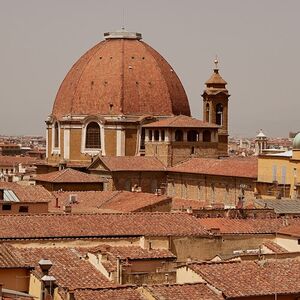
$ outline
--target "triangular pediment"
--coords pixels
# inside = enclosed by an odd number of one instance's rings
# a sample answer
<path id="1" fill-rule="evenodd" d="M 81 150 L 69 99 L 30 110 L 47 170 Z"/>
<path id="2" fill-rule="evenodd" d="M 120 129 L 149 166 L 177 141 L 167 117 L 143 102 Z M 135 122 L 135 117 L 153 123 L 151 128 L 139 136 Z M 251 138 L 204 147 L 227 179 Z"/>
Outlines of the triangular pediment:
<path id="1" fill-rule="evenodd" d="M 111 171 L 105 164 L 103 161 L 101 156 L 98 156 L 98 157 L 94 159 L 94 160 L 90 165 L 88 168 L 88 170 L 92 170 L 107 171 Z"/>

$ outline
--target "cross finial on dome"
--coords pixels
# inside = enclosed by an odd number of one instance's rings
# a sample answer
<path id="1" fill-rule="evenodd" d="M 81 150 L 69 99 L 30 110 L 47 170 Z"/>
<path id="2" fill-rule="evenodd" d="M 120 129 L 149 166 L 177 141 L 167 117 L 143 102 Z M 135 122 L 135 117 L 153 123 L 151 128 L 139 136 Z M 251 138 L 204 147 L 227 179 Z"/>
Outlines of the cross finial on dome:
<path id="1" fill-rule="evenodd" d="M 215 69 L 218 70 L 218 66 L 219 60 L 217 55 L 216 54 L 214 62 L 215 66 Z"/>

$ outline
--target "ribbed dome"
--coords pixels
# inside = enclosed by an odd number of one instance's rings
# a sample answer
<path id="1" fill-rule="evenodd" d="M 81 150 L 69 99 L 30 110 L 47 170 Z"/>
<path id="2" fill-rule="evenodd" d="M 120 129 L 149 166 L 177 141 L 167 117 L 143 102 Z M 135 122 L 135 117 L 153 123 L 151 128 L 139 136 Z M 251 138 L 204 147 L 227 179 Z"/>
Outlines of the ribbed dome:
<path id="1" fill-rule="evenodd" d="M 173 69 L 161 55 L 148 45 L 140 40 L 140 35 L 133 36 L 126 32 L 111 35 L 84 54 L 74 65 L 68 73 L 61 85 L 57 94 L 53 108 L 52 115 L 59 119 L 66 115 L 148 115 L 148 114 L 161 116 L 176 115 L 182 114 L 190 116 L 190 110 L 188 100 L 182 84 Z"/>
<path id="2" fill-rule="evenodd" d="M 300 150 L 300 133 L 298 133 L 295 137 L 293 141 L 293 149 Z"/>

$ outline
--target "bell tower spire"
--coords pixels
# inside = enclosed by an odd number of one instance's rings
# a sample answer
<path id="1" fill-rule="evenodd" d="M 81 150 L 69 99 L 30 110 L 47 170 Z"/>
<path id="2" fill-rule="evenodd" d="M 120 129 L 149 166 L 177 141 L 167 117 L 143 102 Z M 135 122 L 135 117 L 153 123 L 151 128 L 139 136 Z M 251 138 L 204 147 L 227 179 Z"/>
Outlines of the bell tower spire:
<path id="1" fill-rule="evenodd" d="M 219 140 L 220 145 L 227 151 L 228 137 L 228 101 L 230 96 L 228 91 L 226 87 L 227 83 L 221 76 L 219 73 L 219 60 L 217 56 L 214 61 L 215 67 L 211 76 L 205 83 L 206 87 L 202 95 L 203 99 L 203 119 L 204 121 L 218 125 L 220 128 L 218 132 Z"/>

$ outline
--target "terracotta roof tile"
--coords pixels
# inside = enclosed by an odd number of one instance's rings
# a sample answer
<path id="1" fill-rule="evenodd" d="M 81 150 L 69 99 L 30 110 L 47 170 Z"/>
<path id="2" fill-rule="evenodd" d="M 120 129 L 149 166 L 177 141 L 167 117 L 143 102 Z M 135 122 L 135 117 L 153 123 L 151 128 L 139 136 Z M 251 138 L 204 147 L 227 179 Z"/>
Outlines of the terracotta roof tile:
<path id="1" fill-rule="evenodd" d="M 278 230 L 283 227 L 287 226 L 282 219 L 240 219 L 218 218 L 199 218 L 198 221 L 200 225 L 204 227 L 207 231 L 214 230 L 215 233 L 217 228 L 220 234 L 274 234 Z M 300 222 L 300 220 L 290 220 L 290 222 Z"/>
<path id="2" fill-rule="evenodd" d="M 142 115 L 146 114 L 157 115 L 164 115 L 183 114 L 190 115 L 190 110 L 188 100 L 183 87 L 178 77 L 172 68 L 161 55 L 144 42 L 138 40 L 120 39 L 112 39 L 103 41 L 96 45 L 84 54 L 74 65 L 66 76 L 60 87 L 55 100 L 52 113 L 56 118 L 60 119 L 65 115 L 97 115 L 101 114 L 118 115 L 122 114 L 129 115 Z"/>
<path id="3" fill-rule="evenodd" d="M 191 208 L 194 209 L 203 209 L 208 203 L 204 202 L 206 201 L 197 200 L 193 200 L 177 198 L 173 198 L 172 201 L 172 210 L 178 210 Z"/>
<path id="4" fill-rule="evenodd" d="M 19 164 L 22 164 L 23 166 L 30 165 L 35 165 L 35 164 L 40 161 L 36 158 L 34 157 L 24 156 L 26 157 L 16 156 L 1 156 L 0 154 L 0 167 L 3 166 L 11 167 L 9 166 L 15 166 Z"/>
<path id="5" fill-rule="evenodd" d="M 0 182 L 0 189 L 2 190 L 6 190 L 13 191 L 18 198 L 21 202 L 49 202 L 53 200 L 54 196 L 42 186 L 22 185 L 17 183 L 5 182 Z"/>
<path id="6" fill-rule="evenodd" d="M 195 119 L 195 118 L 183 115 L 178 115 L 180 116 L 176 116 L 169 118 L 160 120 L 143 126 L 144 127 L 149 128 L 160 127 L 171 128 L 169 127 L 176 128 L 188 127 L 191 128 L 219 128 L 219 126 L 215 124 L 202 121 L 202 120 Z"/>
<path id="7" fill-rule="evenodd" d="M 0 244 L 0 269 L 13 268 L 27 268 L 29 267 L 16 252 L 15 252 L 13 247 L 9 245 L 5 244 Z"/>
<path id="8" fill-rule="evenodd" d="M 283 259 L 277 260 L 269 259 L 271 260 L 259 261 L 226 262 L 218 263 L 208 263 L 192 264 L 188 267 L 198 274 L 206 281 L 213 286 L 223 292 L 226 298 L 235 297 L 245 297 L 265 295 L 274 295 L 276 291 L 278 295 L 283 294 L 300 294 L 300 261 L 297 259 Z"/>
<path id="9" fill-rule="evenodd" d="M 150 286 L 144 287 L 158 300 L 216 300 L 225 299 L 221 295 L 215 294 L 217 293 L 213 291 L 204 283 L 194 283 L 192 284 L 179 284 L 157 285 Z"/>
<path id="10" fill-rule="evenodd" d="M 92 300 L 90 299 L 97 300 L 147 300 L 143 296 L 136 287 L 120 287 L 116 288 L 107 289 L 95 290 L 78 290 L 74 292 L 74 300 Z"/>
<path id="11" fill-rule="evenodd" d="M 149 193 L 132 192 L 124 191 L 82 191 L 80 192 L 53 192 L 54 197 L 49 210 L 52 211 L 62 211 L 65 204 L 71 205 L 73 213 L 114 211 L 117 212 L 135 212 L 146 209 L 158 204 L 171 203 L 171 198 L 163 195 L 161 196 Z M 76 195 L 76 203 L 69 203 L 70 195 Z M 57 202 L 59 207 L 56 206 Z"/>
<path id="12" fill-rule="evenodd" d="M 111 171 L 164 171 L 165 167 L 162 162 L 160 162 L 157 158 L 153 157 L 137 156 L 117 156 L 113 157 L 106 156 L 96 158 L 103 162 L 104 165 Z M 95 161 L 90 165 L 91 169 L 94 169 L 93 168 Z"/>
<path id="13" fill-rule="evenodd" d="M 292 224 L 283 228 L 282 228 L 276 233 L 286 235 L 298 238 L 300 238 L 300 222 L 298 223 Z"/>
<path id="14" fill-rule="evenodd" d="M 52 172 L 50 173 L 37 175 L 35 178 L 36 181 L 44 182 L 63 183 L 90 183 L 105 182 L 106 180 L 97 175 L 93 175 L 82 172 L 69 168 L 59 171 Z"/>
<path id="15" fill-rule="evenodd" d="M 49 247 L 35 248 L 25 247 L 27 248 L 21 248 L 15 249 L 27 264 L 34 265 L 37 276 L 42 276 L 41 270 L 37 263 L 44 258 L 50 259 L 53 264 L 49 272 L 49 275 L 53 275 L 56 279 L 56 283 L 59 287 L 63 287 L 72 290 L 80 288 L 97 288 L 114 286 L 114 284 L 107 279 L 91 264 L 87 261 L 82 259 L 77 253 L 70 248 Z"/>
<path id="16" fill-rule="evenodd" d="M 245 177 L 246 178 L 257 178 L 258 171 L 257 170 L 257 159 L 221 159 L 199 158 L 192 158 L 177 165 L 168 169 L 169 172 L 174 172 L 200 174 L 204 174 L 220 176 Z"/>
<path id="17" fill-rule="evenodd" d="M 187 236 L 201 236 L 207 233 L 199 224 L 198 220 L 193 216 L 183 213 L 123 213 L 121 214 L 93 214 L 53 215 L 49 214 L 45 215 L 25 215 L 27 216 L 18 215 L 2 216 L 0 219 L 0 239 L 44 238 L 83 237 L 124 236 Z"/>
<path id="18" fill-rule="evenodd" d="M 270 250 L 274 253 L 286 253 L 289 251 L 287 250 L 278 244 L 274 242 L 270 241 L 266 241 L 268 242 L 264 242 L 263 245 L 264 246 Z"/>

